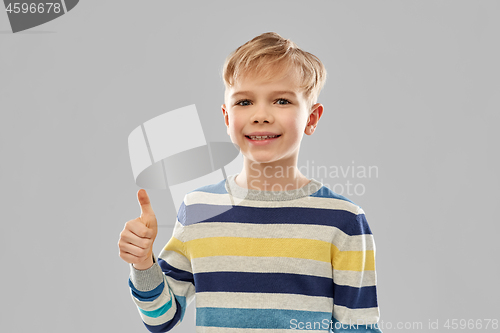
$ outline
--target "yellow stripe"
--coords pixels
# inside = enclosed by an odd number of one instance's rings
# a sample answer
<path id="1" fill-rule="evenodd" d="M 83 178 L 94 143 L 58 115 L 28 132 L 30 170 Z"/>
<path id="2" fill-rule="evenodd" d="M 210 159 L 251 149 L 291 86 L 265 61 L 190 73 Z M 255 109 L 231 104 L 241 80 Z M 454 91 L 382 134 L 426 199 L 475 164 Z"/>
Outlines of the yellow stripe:
<path id="1" fill-rule="evenodd" d="M 171 237 L 171 238 L 166 245 L 165 244 L 164 250 L 169 251 L 174 251 L 184 256 L 189 258 L 185 252 L 184 247 L 184 243 L 176 238 L 175 237 Z"/>
<path id="2" fill-rule="evenodd" d="M 333 269 L 349 271 L 375 271 L 375 255 L 374 250 L 360 251 L 339 251 L 336 246 L 328 242 L 310 239 L 288 238 L 264 238 L 230 237 L 210 237 L 195 239 L 184 243 L 173 236 L 164 248 L 166 250 L 174 251 L 190 259 L 214 256 L 234 256 L 257 257 L 284 257 L 308 259 L 332 263 Z"/>
<path id="3" fill-rule="evenodd" d="M 335 258 L 334 269 L 338 270 L 355 271 L 375 271 L 375 263 L 374 250 L 368 250 L 366 251 L 342 251 L 337 253 Z"/>
<path id="4" fill-rule="evenodd" d="M 264 238 L 230 237 L 206 237 L 185 242 L 185 246 L 189 251 L 190 259 L 213 256 L 237 256 L 260 257 L 285 257 L 309 259 L 327 262 L 331 262 L 330 253 L 331 243 L 323 241 L 309 239 L 289 238 Z"/>

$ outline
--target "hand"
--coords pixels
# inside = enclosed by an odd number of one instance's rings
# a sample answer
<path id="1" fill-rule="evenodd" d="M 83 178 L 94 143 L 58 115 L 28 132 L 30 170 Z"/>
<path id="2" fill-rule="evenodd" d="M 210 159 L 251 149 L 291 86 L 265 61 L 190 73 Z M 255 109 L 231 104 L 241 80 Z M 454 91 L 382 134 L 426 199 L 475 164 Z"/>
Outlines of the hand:
<path id="1" fill-rule="evenodd" d="M 125 262 L 133 264 L 136 269 L 143 270 L 150 268 L 153 264 L 152 254 L 153 250 L 153 244 L 157 234 L 157 220 L 153 210 L 147 193 L 144 189 L 140 189 L 137 194 L 138 200 L 141 207 L 141 214 L 138 218 L 128 221 L 120 235 L 118 246 L 120 251 L 119 255 Z"/>

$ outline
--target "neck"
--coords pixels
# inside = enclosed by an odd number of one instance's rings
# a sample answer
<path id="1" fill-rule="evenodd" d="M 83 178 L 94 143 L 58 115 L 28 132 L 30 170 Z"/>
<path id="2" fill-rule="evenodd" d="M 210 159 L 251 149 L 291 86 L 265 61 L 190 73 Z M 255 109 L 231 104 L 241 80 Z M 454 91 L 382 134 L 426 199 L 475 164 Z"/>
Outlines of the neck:
<path id="1" fill-rule="evenodd" d="M 245 163 L 243 170 L 239 173 L 235 179 L 236 184 L 244 188 L 265 191 L 283 191 L 301 188 L 311 181 L 303 175 L 295 165 L 286 166 L 280 165 L 274 165 L 271 163 L 253 163 Z"/>

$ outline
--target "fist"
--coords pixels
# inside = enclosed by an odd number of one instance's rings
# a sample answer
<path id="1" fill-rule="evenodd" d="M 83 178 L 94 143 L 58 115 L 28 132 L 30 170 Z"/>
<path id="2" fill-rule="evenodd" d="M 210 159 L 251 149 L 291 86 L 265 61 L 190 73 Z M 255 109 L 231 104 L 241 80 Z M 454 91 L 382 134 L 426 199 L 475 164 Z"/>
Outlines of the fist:
<path id="1" fill-rule="evenodd" d="M 150 268 L 153 264 L 152 254 L 153 250 L 153 244 L 157 234 L 157 221 L 147 193 L 144 189 L 139 189 L 137 196 L 141 209 L 141 214 L 138 218 L 128 221 L 120 234 L 120 238 L 118 243 L 119 251 L 119 255 L 125 262 L 133 264 L 136 269 L 143 270 Z"/>

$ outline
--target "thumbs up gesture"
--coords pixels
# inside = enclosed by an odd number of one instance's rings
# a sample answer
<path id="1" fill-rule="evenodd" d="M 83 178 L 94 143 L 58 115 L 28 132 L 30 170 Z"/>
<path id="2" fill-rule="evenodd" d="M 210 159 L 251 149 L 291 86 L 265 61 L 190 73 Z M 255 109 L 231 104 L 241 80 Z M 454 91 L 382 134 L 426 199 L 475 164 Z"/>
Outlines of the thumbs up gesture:
<path id="1" fill-rule="evenodd" d="M 137 218 L 126 222 L 124 229 L 120 234 L 118 245 L 120 251 L 119 255 L 125 262 L 133 264 L 136 269 L 143 270 L 150 268 L 153 264 L 152 254 L 153 250 L 153 244 L 157 234 L 157 220 L 153 210 L 147 192 L 143 189 L 139 189 L 137 196 L 141 209 L 141 215 Z"/>

